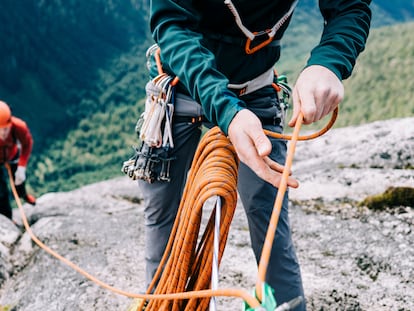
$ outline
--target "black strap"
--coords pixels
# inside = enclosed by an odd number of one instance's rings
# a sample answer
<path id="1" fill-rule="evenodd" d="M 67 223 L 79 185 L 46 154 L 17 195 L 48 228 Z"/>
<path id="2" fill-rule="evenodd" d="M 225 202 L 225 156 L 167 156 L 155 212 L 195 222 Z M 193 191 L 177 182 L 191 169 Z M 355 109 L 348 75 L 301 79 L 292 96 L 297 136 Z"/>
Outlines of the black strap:
<path id="1" fill-rule="evenodd" d="M 207 122 L 209 121 L 203 116 L 192 117 L 190 116 L 173 116 L 173 123 L 189 123 L 193 124 Z M 281 120 L 278 116 L 274 118 L 260 118 L 262 125 L 280 125 Z"/>
<path id="2" fill-rule="evenodd" d="M 207 120 L 205 118 L 204 116 L 198 116 L 194 117 L 190 116 L 180 116 L 174 115 L 173 118 L 173 123 L 189 123 L 193 124 L 197 123 L 201 123 Z"/>
<path id="3" fill-rule="evenodd" d="M 272 125 L 276 126 L 281 124 L 281 119 L 279 117 L 276 117 L 272 118 L 260 118 L 262 125 Z"/>

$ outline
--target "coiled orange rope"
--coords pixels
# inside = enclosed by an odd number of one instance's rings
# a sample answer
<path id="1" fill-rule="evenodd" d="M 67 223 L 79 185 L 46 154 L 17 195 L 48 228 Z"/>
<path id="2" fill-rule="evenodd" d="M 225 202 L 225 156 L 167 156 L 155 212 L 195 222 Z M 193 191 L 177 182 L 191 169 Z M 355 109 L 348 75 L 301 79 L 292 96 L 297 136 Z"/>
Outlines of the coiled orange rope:
<path id="1" fill-rule="evenodd" d="M 204 290 L 210 287 L 211 272 L 213 251 L 214 225 L 214 217 L 210 217 L 204 233 L 197 247 L 204 203 L 210 198 L 218 195 L 222 200 L 221 219 L 220 228 L 219 263 L 222 256 L 237 202 L 237 180 L 238 162 L 236 153 L 230 142 L 218 128 L 213 128 L 201 140 L 194 159 L 178 212 L 166 250 L 156 275 L 149 289 L 149 293 L 158 279 L 163 266 L 164 268 L 154 294 Z M 150 301 L 145 310 L 206 310 L 209 303 L 209 298 L 194 298 L 187 301 L 182 300 L 168 301 Z"/>

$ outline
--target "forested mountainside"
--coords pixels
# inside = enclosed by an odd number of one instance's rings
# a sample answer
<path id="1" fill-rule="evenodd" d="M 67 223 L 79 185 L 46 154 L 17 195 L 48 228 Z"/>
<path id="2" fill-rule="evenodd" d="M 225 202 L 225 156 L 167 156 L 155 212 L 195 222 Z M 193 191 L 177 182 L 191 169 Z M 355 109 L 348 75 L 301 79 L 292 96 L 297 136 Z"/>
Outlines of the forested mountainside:
<path id="1" fill-rule="evenodd" d="M 142 108 L 143 89 L 147 78 L 144 54 L 150 43 L 148 28 L 149 0 L 131 0 L 114 2 L 106 0 L 36 1 L 24 1 L 2 0 L 0 16 L 3 22 L 0 32 L 1 47 L 0 52 L 0 98 L 12 104 L 14 114 L 26 120 L 35 138 L 34 153 L 29 164 L 32 173 L 29 182 L 37 192 L 72 189 L 80 185 L 118 174 L 121 163 L 132 153 L 131 145 L 136 143 L 134 132 L 135 122 Z M 411 103 L 395 105 L 397 98 L 401 103 L 410 97 L 406 86 L 411 86 L 407 71 L 412 63 L 413 56 L 409 49 L 411 42 L 409 35 L 414 26 L 406 22 L 414 19 L 414 4 L 405 0 L 391 2 L 380 0 L 372 4 L 374 12 L 372 38 L 357 66 L 356 73 L 350 81 L 346 81 L 348 95 L 338 125 L 364 122 L 375 116 L 388 117 L 384 112 L 394 107 L 390 117 L 405 113 L 399 107 L 410 108 Z M 301 0 L 283 43 L 284 49 L 278 70 L 288 74 L 291 83 L 303 64 L 311 46 L 317 42 L 322 23 L 316 0 Z M 348 114 L 358 113 L 352 105 L 364 102 L 364 117 L 358 119 Z M 376 108 L 371 104 L 382 105 L 381 110 Z M 379 68 L 383 74 L 376 74 Z"/>
<path id="2" fill-rule="evenodd" d="M 135 102 L 137 97 L 141 95 L 146 72 L 143 63 L 143 54 L 148 44 L 148 22 L 149 0 L 130 0 L 124 1 L 92 0 L 53 1 L 3 0 L 1 4 L 0 16 L 2 23 L 0 34 L 1 45 L 0 54 L 0 97 L 12 104 L 16 115 L 21 116 L 28 121 L 36 138 L 37 146 L 41 147 L 48 137 L 58 134 L 63 137 L 68 130 L 77 126 L 79 121 L 97 112 L 104 112 L 112 105 L 127 105 Z M 293 64 L 298 57 L 304 57 L 309 47 L 317 41 L 321 22 L 316 0 L 302 0 L 284 42 L 285 47 L 290 58 L 285 61 Z M 408 21 L 414 19 L 414 5 L 412 1 L 399 0 L 390 2 L 382 0 L 372 3 L 374 14 L 373 23 L 375 27 Z M 41 152 L 36 147 L 35 152 Z"/>
<path id="3" fill-rule="evenodd" d="M 143 0 L 118 1 L 88 0 L 56 1 L 2 0 L 0 14 L 2 25 L 0 33 L 1 46 L 0 51 L 0 98 L 7 101 L 12 105 L 15 114 L 24 118 L 30 124 L 39 148 L 49 135 L 56 139 L 56 134 L 63 134 L 69 129 L 75 127 L 80 120 L 97 112 L 106 110 L 109 105 L 129 103 L 128 96 L 140 85 L 138 63 L 146 45 L 148 6 Z M 121 55 L 135 54 L 124 62 Z"/>

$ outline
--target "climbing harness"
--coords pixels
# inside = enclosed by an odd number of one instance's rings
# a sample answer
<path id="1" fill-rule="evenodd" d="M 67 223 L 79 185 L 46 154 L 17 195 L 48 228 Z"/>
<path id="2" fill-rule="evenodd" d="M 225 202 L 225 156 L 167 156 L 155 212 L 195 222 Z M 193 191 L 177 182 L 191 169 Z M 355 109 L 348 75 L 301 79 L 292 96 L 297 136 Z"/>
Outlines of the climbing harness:
<path id="1" fill-rule="evenodd" d="M 224 2 L 228 7 L 234 16 L 236 23 L 239 28 L 247 38 L 245 46 L 245 52 L 248 54 L 252 54 L 271 43 L 276 33 L 289 18 L 292 14 L 298 3 L 298 0 L 293 3 L 288 11 L 284 14 L 280 20 L 276 22 L 272 28 L 261 31 L 255 32 L 251 32 L 248 28 L 244 26 L 241 18 L 236 8 L 231 0 L 225 0 Z M 251 45 L 254 40 L 259 37 L 267 34 L 268 38 L 267 39 L 253 47 Z"/>

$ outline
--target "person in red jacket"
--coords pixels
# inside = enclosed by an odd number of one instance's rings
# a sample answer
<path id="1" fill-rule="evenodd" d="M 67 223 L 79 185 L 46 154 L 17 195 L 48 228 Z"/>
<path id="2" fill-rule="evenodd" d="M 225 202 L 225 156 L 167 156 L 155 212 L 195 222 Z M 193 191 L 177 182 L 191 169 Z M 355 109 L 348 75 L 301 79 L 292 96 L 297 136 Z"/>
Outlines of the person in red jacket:
<path id="1" fill-rule="evenodd" d="M 7 103 L 0 101 L 0 164 L 9 163 L 13 175 L 17 193 L 29 204 L 35 205 L 36 201 L 35 197 L 27 193 L 25 186 L 27 164 L 32 150 L 33 143 L 33 139 L 27 124 L 22 120 L 12 115 L 10 108 Z M 9 190 L 7 182 L 8 178 L 6 170 L 2 168 L 0 171 L 0 213 L 12 220 L 12 210 L 9 199 Z"/>

